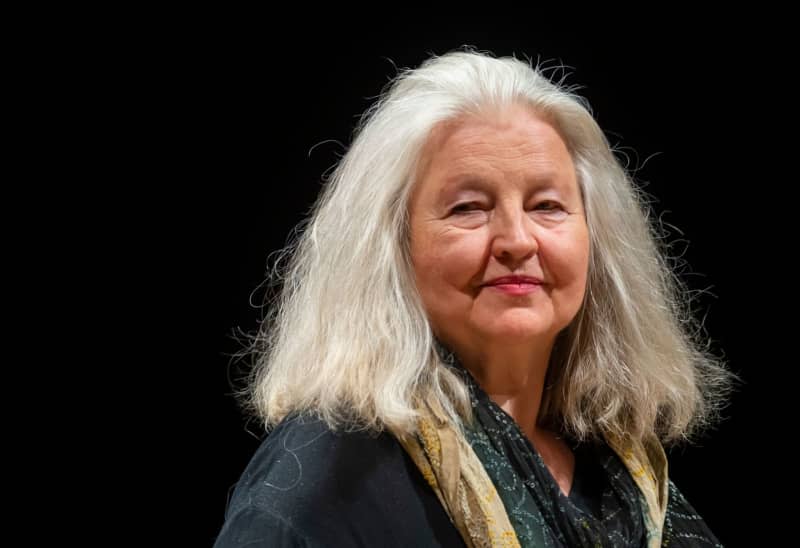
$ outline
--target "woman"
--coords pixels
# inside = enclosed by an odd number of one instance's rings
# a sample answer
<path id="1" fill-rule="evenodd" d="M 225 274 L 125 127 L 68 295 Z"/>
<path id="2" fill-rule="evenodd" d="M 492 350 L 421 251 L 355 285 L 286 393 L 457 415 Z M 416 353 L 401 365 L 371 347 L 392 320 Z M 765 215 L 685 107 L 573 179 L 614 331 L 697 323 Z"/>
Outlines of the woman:
<path id="1" fill-rule="evenodd" d="M 519 60 L 460 51 L 429 59 L 420 68 L 401 73 L 378 103 L 365 114 L 354 141 L 315 206 L 305 232 L 285 251 L 291 262 L 275 273 L 284 286 L 255 344 L 259 359 L 244 399 L 270 431 L 237 484 L 216 546 L 681 546 L 720 544 L 668 477 L 663 445 L 688 439 L 713 421 L 733 378 L 697 339 L 679 282 L 669 270 L 643 203 L 582 100 Z"/>

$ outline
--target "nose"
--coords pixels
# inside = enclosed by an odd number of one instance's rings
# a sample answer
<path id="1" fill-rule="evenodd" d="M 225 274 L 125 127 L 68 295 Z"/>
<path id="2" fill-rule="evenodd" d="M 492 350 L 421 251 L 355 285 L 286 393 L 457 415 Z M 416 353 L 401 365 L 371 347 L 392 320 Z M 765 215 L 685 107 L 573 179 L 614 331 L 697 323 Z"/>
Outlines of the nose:
<path id="1" fill-rule="evenodd" d="M 534 230 L 533 223 L 524 210 L 516 208 L 512 211 L 504 211 L 496 210 L 496 214 L 493 220 L 491 245 L 493 255 L 500 261 L 512 261 L 517 262 L 527 259 L 536 254 L 539 246 Z"/>

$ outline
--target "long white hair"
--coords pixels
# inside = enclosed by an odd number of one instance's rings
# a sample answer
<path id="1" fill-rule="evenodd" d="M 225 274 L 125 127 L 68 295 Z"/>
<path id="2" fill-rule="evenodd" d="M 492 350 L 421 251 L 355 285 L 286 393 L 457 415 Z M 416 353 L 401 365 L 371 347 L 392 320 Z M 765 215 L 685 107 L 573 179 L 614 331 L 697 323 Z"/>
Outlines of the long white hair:
<path id="1" fill-rule="evenodd" d="M 418 403 L 434 398 L 457 426 L 471 419 L 469 397 L 464 382 L 444 362 L 415 285 L 409 250 L 408 200 L 424 145 L 435 125 L 464 115 L 521 103 L 551 121 L 559 130 L 572 155 L 584 201 L 591 249 L 586 298 L 574 320 L 558 337 L 551 357 L 539 421 L 582 439 L 610 433 L 638 438 L 655 433 L 664 442 L 686 439 L 717 418 L 735 377 L 708 350 L 701 326 L 691 315 L 689 293 L 670 267 L 670 259 L 644 197 L 618 161 L 584 100 L 560 82 L 551 81 L 538 66 L 513 58 L 499 58 L 467 49 L 429 58 L 418 69 L 401 71 L 361 120 L 350 148 L 337 166 L 312 209 L 269 272 L 269 284 L 279 289 L 267 304 L 268 313 L 247 351 L 255 358 L 245 389 L 238 394 L 247 409 L 269 428 L 294 411 L 317 414 L 333 428 L 387 429 L 400 434 L 414 432 Z"/>

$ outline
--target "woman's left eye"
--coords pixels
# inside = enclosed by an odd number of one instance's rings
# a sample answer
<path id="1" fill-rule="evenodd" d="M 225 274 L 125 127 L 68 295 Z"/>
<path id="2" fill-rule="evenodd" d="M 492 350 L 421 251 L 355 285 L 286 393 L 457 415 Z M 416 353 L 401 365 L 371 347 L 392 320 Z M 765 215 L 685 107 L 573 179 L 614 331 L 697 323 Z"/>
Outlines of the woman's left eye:
<path id="1" fill-rule="evenodd" d="M 541 202 L 534 207 L 534 209 L 548 211 L 553 211 L 562 209 L 560 205 L 556 202 L 552 201 L 545 201 Z"/>

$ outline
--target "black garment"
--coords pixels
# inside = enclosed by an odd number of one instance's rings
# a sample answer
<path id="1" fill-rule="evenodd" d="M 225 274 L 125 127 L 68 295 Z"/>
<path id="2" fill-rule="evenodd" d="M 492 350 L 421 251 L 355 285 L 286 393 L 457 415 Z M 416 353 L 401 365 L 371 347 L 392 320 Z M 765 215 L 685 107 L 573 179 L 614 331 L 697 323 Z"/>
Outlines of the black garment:
<path id="1" fill-rule="evenodd" d="M 333 433 L 320 420 L 294 416 L 281 422 L 264 440 L 239 480 L 227 510 L 225 523 L 215 543 L 215 548 L 246 547 L 374 547 L 465 547 L 464 542 L 439 501 L 414 463 L 392 435 L 384 432 L 377 437 L 355 432 Z"/>
<path id="2" fill-rule="evenodd" d="M 378 546 L 461 547 L 466 546 L 437 498 L 405 451 L 391 434 L 384 433 L 376 437 L 361 433 L 347 432 L 333 433 L 318 419 L 294 417 L 282 421 L 262 443 L 239 480 L 227 509 L 225 522 L 214 548 L 274 546 Z M 587 506 L 597 496 L 597 464 L 576 454 L 576 468 L 570 497 Z"/>
<path id="3" fill-rule="evenodd" d="M 225 522 L 214 546 L 218 548 L 239 547 L 366 546 L 463 547 L 464 543 L 436 496 L 399 443 L 388 432 L 375 436 L 354 432 L 332 433 L 320 420 L 295 416 L 282 421 L 261 444 L 239 481 L 227 509 Z M 569 501 L 584 512 L 599 518 L 602 494 L 606 490 L 609 465 L 601 459 L 616 456 L 584 446 L 574 447 L 576 463 Z M 721 546 L 702 520 L 671 481 L 662 545 L 673 547 Z M 492 462 L 473 445 L 501 495 L 504 488 L 501 477 L 494 477 Z M 514 519 L 519 504 L 510 505 L 504 500 L 510 519 Z M 527 484 L 522 468 L 514 466 L 517 478 Z M 517 525 L 517 534 L 524 541 L 526 528 Z M 530 444 L 540 469 L 545 465 Z M 493 407 L 484 399 L 485 405 L 479 414 Z M 531 524 L 544 525 L 545 520 L 532 520 Z M 559 489 L 551 477 L 551 489 Z M 517 466 L 525 459 L 515 459 Z"/>

